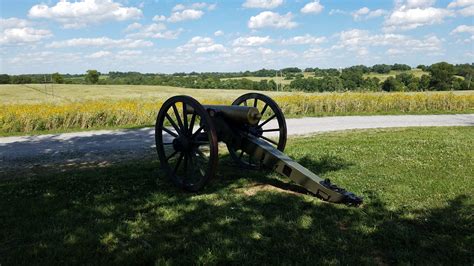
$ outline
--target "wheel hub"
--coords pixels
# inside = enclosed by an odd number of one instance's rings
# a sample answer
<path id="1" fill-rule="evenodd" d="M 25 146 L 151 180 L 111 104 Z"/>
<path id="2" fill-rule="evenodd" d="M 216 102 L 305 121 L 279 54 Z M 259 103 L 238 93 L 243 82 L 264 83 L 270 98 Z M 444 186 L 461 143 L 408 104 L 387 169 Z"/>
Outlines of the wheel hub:
<path id="1" fill-rule="evenodd" d="M 182 136 L 179 137 L 174 139 L 173 142 L 173 148 L 177 151 L 191 151 L 192 149 L 192 143 L 191 141 L 188 137 Z"/>

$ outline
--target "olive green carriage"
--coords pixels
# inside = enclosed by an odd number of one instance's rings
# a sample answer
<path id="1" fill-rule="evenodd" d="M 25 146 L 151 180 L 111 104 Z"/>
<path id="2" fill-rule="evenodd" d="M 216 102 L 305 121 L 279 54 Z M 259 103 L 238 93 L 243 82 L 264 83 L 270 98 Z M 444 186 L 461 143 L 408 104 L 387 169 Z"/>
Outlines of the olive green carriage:
<path id="1" fill-rule="evenodd" d="M 262 167 L 275 171 L 291 179 L 311 193 L 325 201 L 355 205 L 362 203 L 362 198 L 331 183 L 328 179 L 324 180 L 284 154 L 287 137 L 287 129 L 284 116 L 278 105 L 268 96 L 257 93 L 248 93 L 237 98 L 230 106 L 220 105 L 202 105 L 196 100 L 188 96 L 175 96 L 168 99 L 161 108 L 158 114 L 155 127 L 155 133 L 156 147 L 161 166 L 174 183 L 179 187 L 188 191 L 198 191 L 215 175 L 218 162 L 218 142 L 226 143 L 231 158 L 241 167 L 245 168 L 258 169 Z"/>

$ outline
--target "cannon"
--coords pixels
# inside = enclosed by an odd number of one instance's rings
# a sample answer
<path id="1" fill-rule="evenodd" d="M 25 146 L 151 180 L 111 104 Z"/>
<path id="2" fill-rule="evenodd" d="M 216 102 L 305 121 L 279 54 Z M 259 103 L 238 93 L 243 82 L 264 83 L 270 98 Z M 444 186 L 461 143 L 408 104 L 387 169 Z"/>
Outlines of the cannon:
<path id="1" fill-rule="evenodd" d="M 248 169 L 255 169 L 266 168 L 277 172 L 287 177 L 317 197 L 325 201 L 336 203 L 344 203 L 350 205 L 358 205 L 362 203 L 362 198 L 331 183 L 330 180 L 321 178 L 283 153 L 287 139 L 287 127 L 283 113 L 275 101 L 265 95 L 257 93 L 248 93 L 237 98 L 230 106 L 220 105 L 202 105 L 192 97 L 186 96 L 174 96 L 164 102 L 157 116 L 155 127 L 155 135 L 156 147 L 161 167 L 169 177 L 175 185 L 187 191 L 195 192 L 203 188 L 208 181 L 215 176 L 218 162 L 218 142 L 224 143 L 227 147 L 230 157 L 241 167 Z"/>

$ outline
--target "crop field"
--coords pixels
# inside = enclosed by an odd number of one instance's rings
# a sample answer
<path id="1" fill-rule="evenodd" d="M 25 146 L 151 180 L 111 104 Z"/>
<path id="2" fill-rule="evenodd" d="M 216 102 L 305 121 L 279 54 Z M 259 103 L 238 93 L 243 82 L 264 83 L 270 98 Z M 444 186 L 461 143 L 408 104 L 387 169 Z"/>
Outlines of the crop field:
<path id="1" fill-rule="evenodd" d="M 192 96 L 205 104 L 230 104 L 237 97 L 250 91 L 230 90 L 208 90 L 153 86 L 98 86 L 76 85 L 62 85 L 54 87 L 54 96 L 39 85 L 7 85 L 0 87 L 2 99 L 0 110 L 0 134 L 25 133 L 49 131 L 62 131 L 82 129 L 147 126 L 154 124 L 155 117 L 163 102 L 168 98 L 174 95 L 184 94 Z M 397 114 L 459 113 L 469 113 L 474 112 L 474 92 L 455 93 L 449 92 L 405 93 L 310 93 L 268 92 L 264 93 L 275 99 L 287 117 L 342 115 Z"/>
<path id="2" fill-rule="evenodd" d="M 0 179 L 0 204 L 2 225 L 0 229 L 0 259 L 3 265 L 108 264 L 169 265 L 199 264 L 208 265 L 247 264 L 296 265 L 472 265 L 474 226 L 474 161 L 474 141 L 472 127 L 442 127 L 351 131 L 321 134 L 310 137 L 290 138 L 285 152 L 317 174 L 364 197 L 364 204 L 358 208 L 325 203 L 301 191 L 286 178 L 269 172 L 238 169 L 223 153 L 220 158 L 218 176 L 199 193 L 185 193 L 174 187 L 158 168 L 158 162 L 153 158 L 115 164 L 85 165 L 64 169 L 43 167 L 29 172 L 27 176 L 16 174 Z"/>
<path id="3" fill-rule="evenodd" d="M 52 85 L 30 84 L 24 85 L 0 85 L 0 104 L 23 104 L 46 103 L 62 103 L 92 100 L 116 101 L 117 100 L 128 100 L 132 99 L 137 100 L 162 101 L 174 95 L 189 95 L 199 100 L 213 99 L 214 100 L 232 100 L 245 93 L 250 92 L 245 90 L 226 90 L 204 89 L 195 89 L 165 86 L 127 85 L 72 85 L 56 84 Z M 279 92 L 265 92 L 269 96 L 286 95 L 289 93 Z"/>

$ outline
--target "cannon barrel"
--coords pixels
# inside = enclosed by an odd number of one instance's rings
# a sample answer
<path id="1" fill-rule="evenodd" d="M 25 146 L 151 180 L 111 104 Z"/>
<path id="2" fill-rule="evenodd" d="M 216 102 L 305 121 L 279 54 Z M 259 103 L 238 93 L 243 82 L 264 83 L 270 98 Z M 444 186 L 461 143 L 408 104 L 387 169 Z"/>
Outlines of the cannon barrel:
<path id="1" fill-rule="evenodd" d="M 256 107 L 242 106 L 238 106 L 234 105 L 230 106 L 218 105 L 203 105 L 204 109 L 206 109 L 212 116 L 216 114 L 221 114 L 225 118 L 239 124 L 244 124 L 255 125 L 261 120 L 261 115 L 259 111 Z M 188 106 L 188 112 L 193 113 L 194 111 L 191 106 Z"/>

